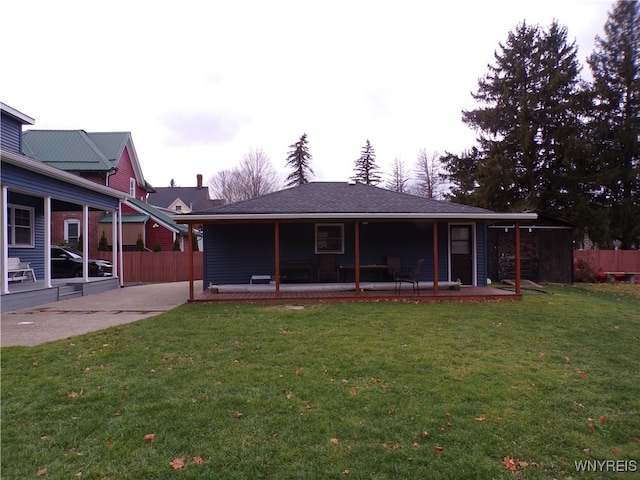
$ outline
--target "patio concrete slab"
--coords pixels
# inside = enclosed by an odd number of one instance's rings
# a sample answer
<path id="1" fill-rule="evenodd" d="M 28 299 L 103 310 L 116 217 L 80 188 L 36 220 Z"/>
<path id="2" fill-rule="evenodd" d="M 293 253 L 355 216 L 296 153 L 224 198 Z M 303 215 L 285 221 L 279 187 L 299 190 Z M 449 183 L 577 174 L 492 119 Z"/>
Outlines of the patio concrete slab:
<path id="1" fill-rule="evenodd" d="M 187 302 L 189 297 L 189 282 L 137 285 L 66 300 L 2 314 L 0 329 L 0 346 L 34 346 L 51 341 L 63 339 L 95 331 L 161 314 Z M 197 290 L 202 288 L 202 281 L 194 283 Z"/>

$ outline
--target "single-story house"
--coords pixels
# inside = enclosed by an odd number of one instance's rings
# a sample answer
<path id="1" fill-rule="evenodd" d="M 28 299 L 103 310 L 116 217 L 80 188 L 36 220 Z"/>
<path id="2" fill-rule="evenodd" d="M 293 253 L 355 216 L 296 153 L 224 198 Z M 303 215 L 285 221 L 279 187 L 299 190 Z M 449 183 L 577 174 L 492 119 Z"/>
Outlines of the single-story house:
<path id="1" fill-rule="evenodd" d="M 54 213 L 62 211 L 77 211 L 85 220 L 83 224 L 84 251 L 88 251 L 88 219 L 91 211 L 114 212 L 111 229 L 116 237 L 122 229 L 118 219 L 127 194 L 64 171 L 22 154 L 21 135 L 22 125 L 34 123 L 33 119 L 5 104 L 0 104 L 2 124 L 0 139 L 1 166 L 0 173 L 1 194 L 0 199 L 0 267 L 2 306 L 3 312 L 59 300 L 67 285 L 52 281 L 51 253 L 52 237 L 51 227 Z M 83 278 L 70 287 L 82 295 L 121 286 L 117 274 L 121 256 L 114 256 L 113 269 L 115 276 L 94 281 L 88 279 L 88 257 L 83 259 Z M 16 259 L 29 264 L 31 276 L 18 282 L 10 274 L 10 267 Z"/>
<path id="2" fill-rule="evenodd" d="M 371 280 L 385 279 L 391 259 L 403 269 L 415 268 L 419 259 L 424 259 L 420 279 L 431 284 L 437 295 L 439 282 L 453 282 L 471 286 L 486 286 L 488 276 L 487 239 L 489 226 L 497 222 L 509 222 L 517 226 L 522 221 L 532 221 L 538 216 L 534 213 L 500 213 L 464 205 L 409 195 L 359 183 L 333 182 L 312 182 L 248 200 L 219 206 L 208 210 L 173 217 L 176 221 L 203 226 L 204 243 L 203 288 L 225 284 L 248 284 L 254 279 L 271 278 L 275 286 L 275 296 L 279 295 L 280 284 L 290 282 L 355 282 L 356 292 L 364 278 Z M 519 229 L 516 229 L 514 251 L 519 252 Z M 520 294 L 519 271 L 516 271 L 516 291 Z"/>

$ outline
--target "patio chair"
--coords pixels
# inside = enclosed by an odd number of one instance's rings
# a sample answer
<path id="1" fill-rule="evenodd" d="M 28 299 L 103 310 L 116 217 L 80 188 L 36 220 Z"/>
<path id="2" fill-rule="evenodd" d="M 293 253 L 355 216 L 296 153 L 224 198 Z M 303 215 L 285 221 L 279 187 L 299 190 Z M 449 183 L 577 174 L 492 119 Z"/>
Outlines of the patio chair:
<path id="1" fill-rule="evenodd" d="M 319 256 L 318 281 L 328 280 L 337 281 L 337 271 L 335 263 L 335 255 L 329 254 L 323 254 Z"/>
<path id="2" fill-rule="evenodd" d="M 419 259 L 413 269 L 406 273 L 402 272 L 399 272 L 394 275 L 395 287 L 395 292 L 400 293 L 403 282 L 411 283 L 413 288 L 414 294 L 417 290 L 418 295 L 420 294 L 419 285 L 419 275 L 424 259 Z"/>
<path id="3" fill-rule="evenodd" d="M 386 256 L 387 273 L 390 278 L 395 280 L 396 275 L 400 274 L 401 270 L 401 264 L 400 257 L 396 256 Z"/>

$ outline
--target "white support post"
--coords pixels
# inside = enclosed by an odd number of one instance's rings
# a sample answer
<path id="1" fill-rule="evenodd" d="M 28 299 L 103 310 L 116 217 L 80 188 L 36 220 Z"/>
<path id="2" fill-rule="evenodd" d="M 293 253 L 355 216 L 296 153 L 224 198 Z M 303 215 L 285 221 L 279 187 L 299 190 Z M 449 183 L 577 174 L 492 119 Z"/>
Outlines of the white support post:
<path id="1" fill-rule="evenodd" d="M 118 252 L 120 257 L 119 265 L 120 269 L 119 273 L 120 283 L 120 287 L 124 287 L 124 283 L 123 252 L 123 237 L 122 214 L 122 202 L 119 202 L 118 211 L 118 224 L 119 222 L 118 230 L 119 228 L 118 235 Z"/>
<path id="2" fill-rule="evenodd" d="M 83 282 L 89 282 L 89 269 L 88 267 L 89 253 L 88 249 L 89 245 L 89 224 L 88 205 L 83 205 L 83 219 L 82 223 L 83 247 Z"/>
<path id="3" fill-rule="evenodd" d="M 51 198 L 52 197 L 48 196 L 44 198 L 44 271 L 44 282 L 46 288 L 52 288 L 52 278 L 51 255 L 51 227 L 52 221 Z"/>
<path id="4" fill-rule="evenodd" d="M 111 235 L 112 245 L 112 276 L 118 276 L 118 268 L 119 264 L 118 257 L 118 246 L 119 242 L 117 241 L 118 223 L 119 216 L 117 210 L 112 210 L 112 231 Z"/>
<path id="5" fill-rule="evenodd" d="M 7 210 L 8 206 L 8 188 L 4 184 L 1 188 L 0 207 L 1 211 L 0 212 L 0 237 L 2 261 L 0 265 L 0 274 L 2 277 L 1 290 L 2 294 L 9 293 L 8 270 L 7 266 L 8 264 L 8 240 L 7 236 L 8 226 Z"/>

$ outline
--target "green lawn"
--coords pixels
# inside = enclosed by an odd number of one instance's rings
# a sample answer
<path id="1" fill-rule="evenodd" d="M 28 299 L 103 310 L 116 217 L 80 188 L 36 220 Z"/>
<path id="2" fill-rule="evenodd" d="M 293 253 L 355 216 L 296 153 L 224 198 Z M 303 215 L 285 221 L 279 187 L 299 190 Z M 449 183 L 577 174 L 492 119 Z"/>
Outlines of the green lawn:
<path id="1" fill-rule="evenodd" d="M 289 309 L 284 305 L 187 305 L 157 317 L 36 348 L 2 348 L 1 479 L 50 478 L 55 479 L 348 478 L 384 479 L 597 478 L 640 478 L 640 287 L 550 287 L 548 295 L 527 295 L 522 302 L 416 304 L 403 302 L 306 304 L 303 309 Z M 599 472 L 577 472 L 575 462 L 596 460 L 617 462 L 581 464 L 599 467 Z"/>

